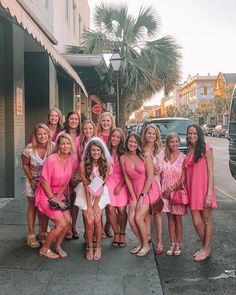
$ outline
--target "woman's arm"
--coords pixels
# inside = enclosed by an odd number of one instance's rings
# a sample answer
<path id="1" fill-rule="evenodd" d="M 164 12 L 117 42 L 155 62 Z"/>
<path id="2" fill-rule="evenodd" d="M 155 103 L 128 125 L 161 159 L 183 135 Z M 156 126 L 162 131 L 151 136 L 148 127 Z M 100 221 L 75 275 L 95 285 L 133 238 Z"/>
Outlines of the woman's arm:
<path id="1" fill-rule="evenodd" d="M 150 189 L 151 186 L 154 178 L 154 169 L 152 159 L 149 153 L 145 153 L 144 156 L 144 161 L 147 177 L 142 193 L 144 194 L 144 196 L 147 194 Z"/>
<path id="2" fill-rule="evenodd" d="M 92 208 L 91 198 L 90 197 L 90 193 L 89 191 L 87 178 L 85 176 L 85 171 L 84 162 L 83 160 L 80 164 L 80 173 L 81 179 L 83 183 L 85 191 L 86 200 L 87 204 L 87 208 L 90 209 Z"/>
<path id="3" fill-rule="evenodd" d="M 206 198 L 206 206 L 211 206 L 212 204 L 212 191 L 214 183 L 214 177 L 213 168 L 214 170 L 213 163 L 213 154 L 212 150 L 208 151 L 207 151 L 205 155 L 207 163 L 208 175 L 208 190 Z"/>
<path id="4" fill-rule="evenodd" d="M 30 158 L 25 156 L 26 155 L 22 155 L 22 163 L 23 169 L 30 183 L 31 188 L 34 192 L 35 191 L 37 184 L 37 180 L 33 179 L 30 167 Z"/>
<path id="5" fill-rule="evenodd" d="M 129 192 L 132 199 L 132 203 L 135 203 L 132 205 L 136 206 L 137 199 L 135 194 L 134 191 L 131 181 L 126 171 L 125 164 L 124 165 L 125 157 L 123 154 L 120 158 L 121 164 L 122 169 L 125 181 L 126 184 Z"/>

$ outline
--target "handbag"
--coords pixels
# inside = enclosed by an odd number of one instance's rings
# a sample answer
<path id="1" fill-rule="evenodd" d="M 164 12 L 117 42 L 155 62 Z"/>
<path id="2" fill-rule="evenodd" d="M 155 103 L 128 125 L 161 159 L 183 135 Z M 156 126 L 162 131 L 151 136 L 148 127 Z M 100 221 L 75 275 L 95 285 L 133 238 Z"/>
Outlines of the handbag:
<path id="1" fill-rule="evenodd" d="M 50 199 L 48 199 L 49 205 L 52 210 L 65 210 L 70 209 L 70 203 L 68 199 L 64 199 L 60 202 L 63 202 L 65 206 L 63 207 L 65 208 L 61 208 L 59 204 L 55 202 Z"/>
<path id="2" fill-rule="evenodd" d="M 163 209 L 164 205 L 164 203 L 162 197 L 160 197 L 156 202 L 152 204 L 150 202 L 149 209 L 149 213 L 153 215 L 155 215 L 161 213 Z"/>
<path id="3" fill-rule="evenodd" d="M 188 205 L 189 203 L 189 198 L 186 190 L 182 182 L 182 186 L 174 191 L 170 193 L 170 198 L 169 200 L 171 205 Z"/>

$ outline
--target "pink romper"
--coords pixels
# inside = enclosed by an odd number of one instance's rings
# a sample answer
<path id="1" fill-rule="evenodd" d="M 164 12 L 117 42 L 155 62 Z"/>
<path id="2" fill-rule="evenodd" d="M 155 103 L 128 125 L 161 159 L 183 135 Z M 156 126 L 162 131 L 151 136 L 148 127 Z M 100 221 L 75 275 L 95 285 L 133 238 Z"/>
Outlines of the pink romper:
<path id="1" fill-rule="evenodd" d="M 163 162 L 162 169 L 162 192 L 166 191 L 169 187 L 173 185 L 180 180 L 181 177 L 183 172 L 183 164 L 185 157 L 184 153 L 180 153 L 180 154 L 174 163 L 169 162 L 171 161 L 166 162 L 165 159 Z M 171 205 L 168 198 L 163 198 L 164 204 L 163 212 L 170 213 L 176 215 L 185 215 L 187 211 L 187 206 L 183 205 Z"/>
<path id="2" fill-rule="evenodd" d="M 116 161 L 118 162 L 113 162 L 112 165 L 112 172 L 109 176 L 107 180 L 107 184 L 111 201 L 111 205 L 116 207 L 120 207 L 125 206 L 128 204 L 128 191 L 124 180 L 124 176 L 122 170 L 120 162 L 120 160 Z M 118 195 L 114 195 L 114 189 L 123 179 L 123 185 L 119 194 Z"/>
<path id="3" fill-rule="evenodd" d="M 40 179 L 40 181 L 45 180 L 51 188 L 52 193 L 58 193 L 65 184 L 68 184 L 75 171 L 77 167 L 77 161 L 73 154 L 70 156 L 65 163 L 62 163 L 57 153 L 56 153 L 49 156 L 46 160 L 43 167 Z M 49 217 L 49 218 L 53 219 L 63 214 L 63 210 L 52 210 L 49 205 L 48 198 L 40 182 L 35 193 L 35 204 L 39 211 Z M 66 198 L 62 193 L 61 199 Z"/>
<path id="4" fill-rule="evenodd" d="M 137 199 L 138 200 L 141 193 L 142 193 L 147 177 L 146 169 L 144 161 L 141 158 L 140 160 L 137 164 L 134 169 L 130 166 L 129 162 L 125 157 L 125 168 L 128 175 L 131 181 L 133 188 L 135 194 Z M 160 197 L 160 190 L 156 181 L 154 179 L 152 183 L 152 184 L 147 194 L 144 198 L 143 204 L 152 204 L 156 202 Z"/>
<path id="5" fill-rule="evenodd" d="M 185 162 L 184 167 L 186 170 L 186 185 L 188 193 L 190 200 L 189 206 L 191 210 L 204 210 L 204 203 L 208 190 L 208 172 L 207 161 L 205 156 L 201 157 L 197 163 L 194 162 L 194 152 L 192 149 L 187 156 Z M 216 197 L 215 188 L 213 186 L 212 195 L 212 208 L 217 208 Z M 212 148 L 208 145 L 206 145 L 206 152 L 212 151 Z"/>

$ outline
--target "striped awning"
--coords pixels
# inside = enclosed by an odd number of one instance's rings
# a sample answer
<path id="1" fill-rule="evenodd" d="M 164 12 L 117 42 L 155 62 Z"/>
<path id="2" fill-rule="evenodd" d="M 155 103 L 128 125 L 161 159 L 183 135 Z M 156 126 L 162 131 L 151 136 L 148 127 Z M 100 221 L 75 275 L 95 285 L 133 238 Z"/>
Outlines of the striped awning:
<path id="1" fill-rule="evenodd" d="M 56 64 L 60 65 L 67 74 L 79 85 L 86 96 L 88 96 L 86 89 L 80 78 L 76 72 L 60 53 L 59 53 L 47 37 L 33 20 L 30 16 L 16 0 L 0 0 L 0 5 L 10 13 L 11 17 L 16 19 L 17 23 L 21 25 L 36 41 L 40 43 L 42 47 L 46 50 Z"/>

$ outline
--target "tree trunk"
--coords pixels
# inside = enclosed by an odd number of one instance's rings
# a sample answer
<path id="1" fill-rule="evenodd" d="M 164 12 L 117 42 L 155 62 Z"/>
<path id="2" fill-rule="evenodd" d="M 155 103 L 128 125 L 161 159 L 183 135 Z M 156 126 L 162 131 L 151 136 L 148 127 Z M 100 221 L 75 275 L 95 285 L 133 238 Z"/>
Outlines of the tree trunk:
<path id="1" fill-rule="evenodd" d="M 116 127 L 120 127 L 123 131 L 125 131 L 125 127 L 127 119 L 126 104 L 126 102 L 124 98 L 121 98 L 120 101 L 119 109 L 120 111 L 119 110 L 120 117 L 120 121 L 119 119 L 120 124 L 118 125 L 121 125 Z"/>

